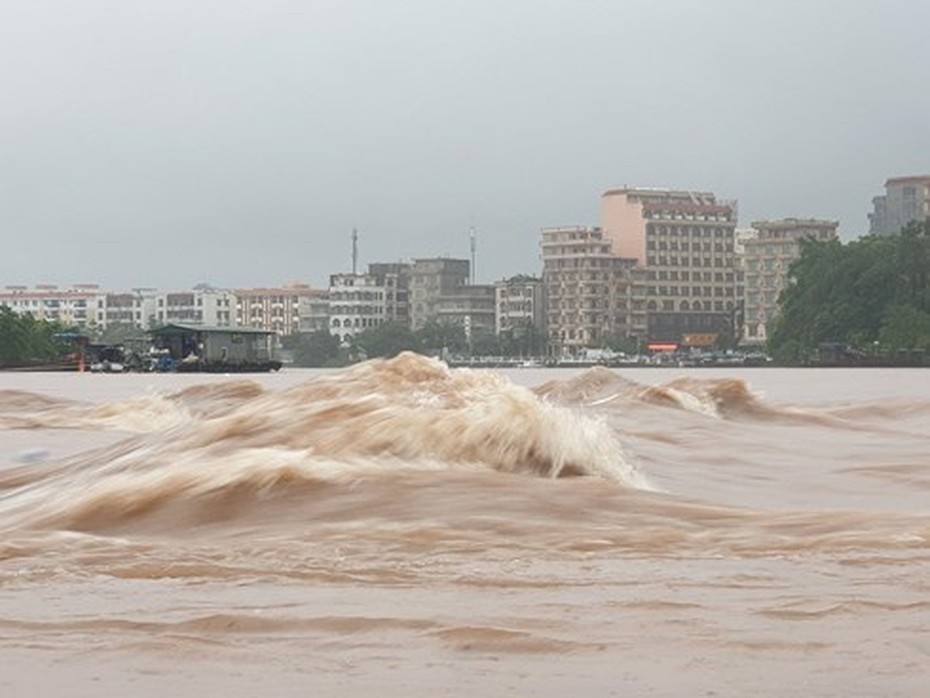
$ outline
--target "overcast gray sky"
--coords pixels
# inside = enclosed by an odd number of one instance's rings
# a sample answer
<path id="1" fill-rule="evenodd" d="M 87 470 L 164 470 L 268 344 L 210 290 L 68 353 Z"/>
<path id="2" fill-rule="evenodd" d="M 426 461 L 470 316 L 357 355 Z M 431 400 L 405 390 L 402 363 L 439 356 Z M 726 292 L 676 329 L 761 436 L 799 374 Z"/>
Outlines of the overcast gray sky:
<path id="1" fill-rule="evenodd" d="M 839 219 L 846 239 L 865 233 L 870 202 L 888 176 L 930 172 L 930 2 L 920 0 L 0 0 L 0 284 L 99 282 L 108 287 L 187 288 L 201 280 L 221 286 L 275 285 L 296 280 L 325 286 L 329 273 L 351 268 L 351 228 L 359 228 L 361 263 L 441 255 L 467 257 L 470 225 L 478 230 L 478 280 L 539 271 L 538 232 L 541 226 L 599 223 L 599 196 L 605 189 L 626 184 L 709 190 L 739 201 L 741 225 L 763 217 L 810 216 Z"/>

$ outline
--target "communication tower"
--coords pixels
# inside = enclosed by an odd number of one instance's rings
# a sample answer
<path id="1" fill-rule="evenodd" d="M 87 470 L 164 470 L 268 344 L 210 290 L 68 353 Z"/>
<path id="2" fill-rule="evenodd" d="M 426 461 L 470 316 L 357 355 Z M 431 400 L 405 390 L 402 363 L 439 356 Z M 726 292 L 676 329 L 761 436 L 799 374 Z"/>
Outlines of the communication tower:
<path id="1" fill-rule="evenodd" d="M 470 231 L 470 242 L 471 262 L 470 267 L 471 285 L 476 285 L 476 235 L 474 226 L 471 226 Z"/>

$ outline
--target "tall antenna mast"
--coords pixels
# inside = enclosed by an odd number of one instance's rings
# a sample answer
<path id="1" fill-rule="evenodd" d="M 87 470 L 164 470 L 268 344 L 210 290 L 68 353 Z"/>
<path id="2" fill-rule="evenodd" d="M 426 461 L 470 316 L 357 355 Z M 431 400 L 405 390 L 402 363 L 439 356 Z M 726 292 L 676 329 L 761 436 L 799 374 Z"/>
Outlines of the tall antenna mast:
<path id="1" fill-rule="evenodd" d="M 356 228 L 353 228 L 352 233 L 352 274 L 355 275 L 357 274 L 358 251 L 358 233 Z"/>
<path id="2" fill-rule="evenodd" d="M 476 238 L 474 225 L 470 227 L 470 240 L 471 262 L 471 285 L 476 285 Z"/>

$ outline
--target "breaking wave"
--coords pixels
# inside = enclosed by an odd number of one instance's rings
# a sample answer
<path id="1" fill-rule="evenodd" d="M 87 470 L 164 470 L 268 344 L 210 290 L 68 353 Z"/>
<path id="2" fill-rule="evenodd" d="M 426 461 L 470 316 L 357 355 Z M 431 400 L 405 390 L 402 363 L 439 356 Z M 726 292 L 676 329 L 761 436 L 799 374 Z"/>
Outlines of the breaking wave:
<path id="1" fill-rule="evenodd" d="M 594 367 L 568 379 L 550 381 L 535 389 L 538 395 L 557 404 L 612 409 L 629 409 L 647 405 L 677 410 L 725 420 L 761 420 L 802 425 L 813 425 L 843 429 L 860 428 L 865 423 L 889 422 L 930 413 L 930 401 L 910 401 L 863 403 L 852 405 L 828 405 L 817 407 L 770 404 L 751 389 L 747 381 L 735 378 L 712 378 L 678 377 L 658 385 L 641 384 L 604 367 Z"/>
<path id="2" fill-rule="evenodd" d="M 722 418 L 774 416 L 787 413 L 766 404 L 751 391 L 745 380 L 727 378 L 699 379 L 681 376 L 659 386 L 643 385 L 603 367 L 595 367 L 567 380 L 550 381 L 536 389 L 537 394 L 562 404 L 572 405 L 609 406 L 642 403 L 677 409 Z"/>
<path id="3" fill-rule="evenodd" d="M 155 394 L 116 403 L 92 406 L 67 402 L 40 402 L 22 394 L 1 401 L 0 422 L 6 428 L 50 427 L 129 431 L 137 435 L 108 448 L 85 454 L 59 467 L 31 466 L 6 476 L 22 486 L 8 489 L 0 504 L 0 513 L 27 513 L 28 521 L 82 528 L 101 520 L 124 520 L 180 500 L 232 497 L 259 497 L 283 491 L 413 472 L 486 472 L 550 478 L 592 476 L 632 487 L 649 487 L 627 458 L 606 422 L 554 404 L 492 372 L 449 369 L 444 363 L 414 354 L 403 354 L 393 359 L 371 361 L 279 391 L 268 391 L 246 380 L 215 386 L 198 386 L 167 396 Z"/>

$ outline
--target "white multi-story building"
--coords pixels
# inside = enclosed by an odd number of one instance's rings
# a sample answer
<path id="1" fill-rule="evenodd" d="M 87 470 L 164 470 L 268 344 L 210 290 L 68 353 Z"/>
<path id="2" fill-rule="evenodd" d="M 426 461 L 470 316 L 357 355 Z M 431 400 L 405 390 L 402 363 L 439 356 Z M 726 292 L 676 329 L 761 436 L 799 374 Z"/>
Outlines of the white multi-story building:
<path id="1" fill-rule="evenodd" d="M 386 321 L 386 289 L 383 278 L 367 273 L 344 273 L 330 275 L 329 297 L 330 333 L 346 343 L 355 335 L 365 330 L 377 327 Z"/>
<path id="2" fill-rule="evenodd" d="M 305 332 L 330 331 L 330 309 L 329 294 L 327 290 L 314 290 L 312 295 L 302 294 L 298 297 L 298 332 Z"/>
<path id="3" fill-rule="evenodd" d="M 232 291 L 199 286 L 191 291 L 160 293 L 154 295 L 154 308 L 150 323 L 151 327 L 169 324 L 191 324 L 220 327 L 236 325 L 236 297 Z"/>
<path id="4" fill-rule="evenodd" d="M 59 321 L 64 325 L 85 328 L 92 327 L 98 324 L 98 313 L 101 322 L 105 322 L 106 293 L 95 284 L 78 284 L 64 288 L 49 284 L 42 284 L 31 288 L 27 286 L 15 285 L 6 286 L 0 293 L 0 306 L 7 306 L 14 312 L 20 314 L 30 314 L 37 319 Z"/>
<path id="5" fill-rule="evenodd" d="M 524 275 L 519 275 L 495 282 L 495 332 L 498 334 L 531 328 L 538 332 L 543 332 L 545 328 L 545 318 L 544 285 L 542 279 Z"/>
<path id="6" fill-rule="evenodd" d="M 132 326 L 144 330 L 170 323 L 224 326 L 234 324 L 234 298 L 231 292 L 208 288 L 199 288 L 191 291 L 163 293 L 151 288 L 139 288 L 128 291 L 105 291 L 95 284 L 81 284 L 65 288 L 49 285 L 39 285 L 32 289 L 24 286 L 8 286 L 0 295 L 0 305 L 6 305 L 16 312 L 23 313 L 29 312 L 38 319 L 57 320 L 68 326 L 73 326 L 89 331 L 101 331 L 114 326 Z"/>
<path id="7" fill-rule="evenodd" d="M 149 329 L 159 324 L 165 324 L 157 320 L 157 291 L 153 289 L 144 289 L 140 288 L 127 292 L 107 292 L 103 302 L 96 310 L 96 326 L 102 330 L 116 325 L 136 327 L 142 329 Z"/>

